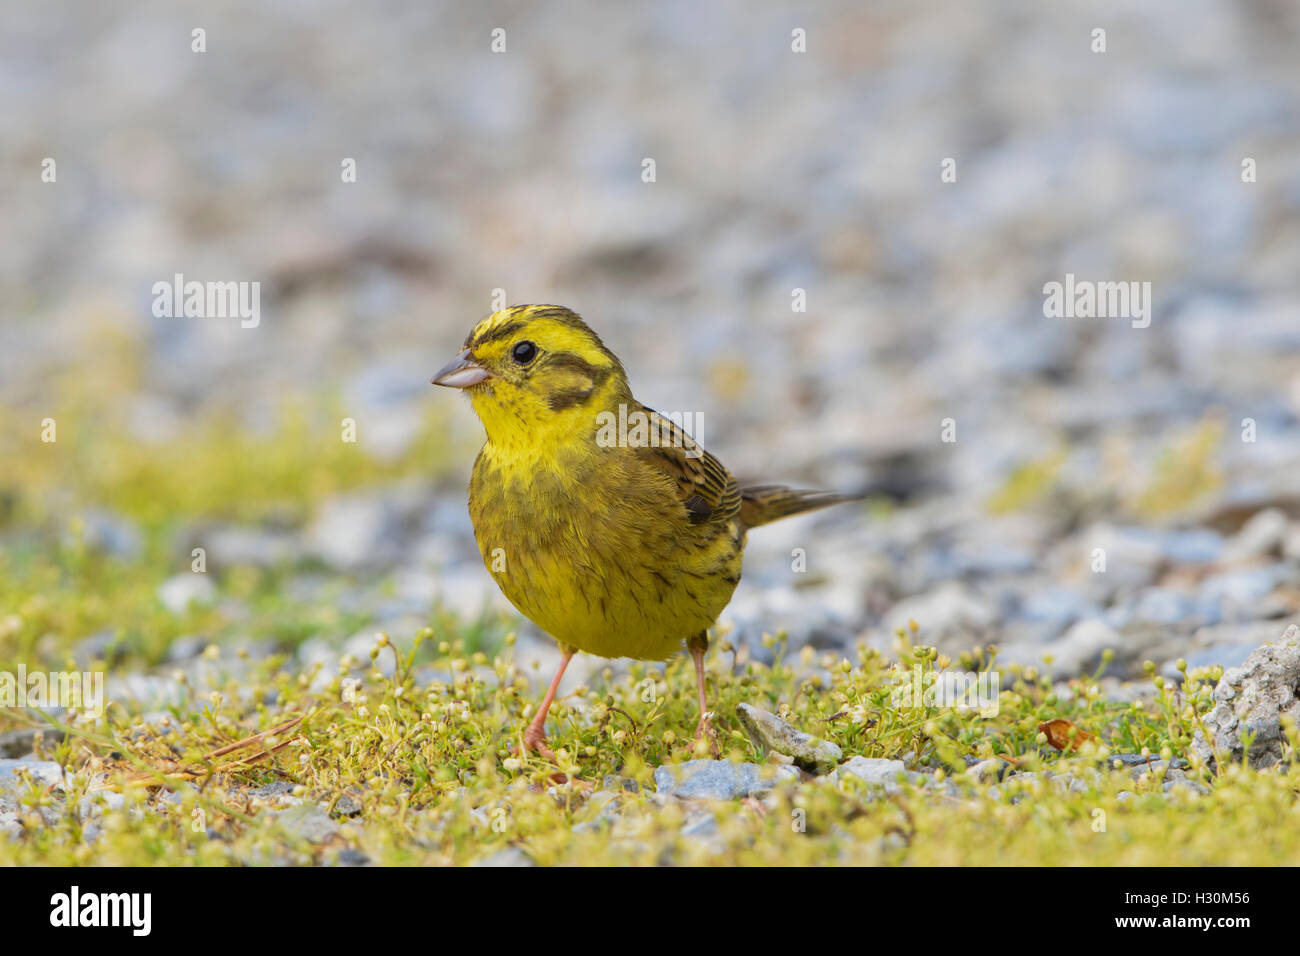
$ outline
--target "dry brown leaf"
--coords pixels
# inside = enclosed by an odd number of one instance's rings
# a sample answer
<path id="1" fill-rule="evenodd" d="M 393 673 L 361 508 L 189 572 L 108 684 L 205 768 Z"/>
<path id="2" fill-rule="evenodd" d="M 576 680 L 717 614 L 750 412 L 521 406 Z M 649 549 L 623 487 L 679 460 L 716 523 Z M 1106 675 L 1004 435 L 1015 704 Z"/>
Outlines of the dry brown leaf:
<path id="1" fill-rule="evenodd" d="M 1092 735 L 1078 727 L 1069 720 L 1059 719 L 1043 722 L 1038 725 L 1038 730 L 1046 735 L 1050 745 L 1058 751 L 1076 750 L 1083 742 L 1093 739 Z"/>

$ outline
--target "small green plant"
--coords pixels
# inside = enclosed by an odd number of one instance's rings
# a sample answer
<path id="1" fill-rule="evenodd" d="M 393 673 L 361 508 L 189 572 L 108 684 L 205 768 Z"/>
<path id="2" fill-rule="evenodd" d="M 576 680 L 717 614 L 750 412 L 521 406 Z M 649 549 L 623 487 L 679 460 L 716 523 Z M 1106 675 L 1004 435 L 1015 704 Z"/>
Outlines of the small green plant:
<path id="1" fill-rule="evenodd" d="M 70 772 L 68 787 L 24 789 L 18 833 L 0 841 L 2 863 L 326 863 L 345 848 L 390 864 L 463 864 L 511 847 L 542 863 L 702 862 L 731 864 L 866 863 L 1187 864 L 1280 863 L 1300 849 L 1286 822 L 1295 811 L 1296 770 L 1262 774 L 1230 768 L 1217 778 L 1186 761 L 1190 739 L 1207 707 L 1213 673 L 1189 674 L 1181 687 L 1152 674 L 1149 694 L 1140 703 L 1119 703 L 1100 693 L 1100 673 L 1055 687 L 1034 668 L 1004 668 L 996 715 L 934 706 L 897 707 L 899 674 L 996 669 L 996 648 L 981 648 L 953 661 L 901 631 L 896 659 L 862 646 L 853 661 L 805 649 L 790 657 L 781 634 L 768 639 L 770 665 L 722 639 L 708 671 L 728 760 L 763 762 L 734 717 L 737 704 L 751 702 L 841 746 L 845 756 L 899 758 L 923 775 L 887 799 L 851 782 L 821 778 L 780 786 L 763 800 L 716 804 L 717 836 L 708 846 L 681 836 L 687 806 L 649 800 L 655 766 L 697 759 L 689 661 L 631 665 L 621 677 L 609 671 L 556 700 L 552 728 L 557 764 L 519 755 L 517 744 L 535 703 L 530 671 L 516 663 L 513 634 L 489 657 L 454 631 L 426 628 L 404 640 L 378 634 L 368 659 L 343 661 L 334 673 L 285 673 L 276 658 L 259 663 L 246 676 L 188 688 L 187 698 L 161 718 L 111 707 L 100 722 L 51 727 L 42 746 Z M 1050 720 L 1067 721 L 1089 738 L 1069 754 L 1056 751 L 1037 728 Z M 302 836 L 288 805 L 302 799 L 321 808 L 322 832 Z M 215 758 L 233 743 L 283 724 L 291 714 L 304 718 L 293 729 Z M 981 780 L 969 766 L 990 761 L 1007 771 L 1000 782 Z M 85 809 L 105 792 L 122 794 L 96 814 Z M 1112 767 L 1120 752 L 1147 757 L 1138 766 Z M 1249 839 L 1261 824 L 1270 825 L 1271 841 Z M 284 797 L 265 796 L 281 783 Z"/>

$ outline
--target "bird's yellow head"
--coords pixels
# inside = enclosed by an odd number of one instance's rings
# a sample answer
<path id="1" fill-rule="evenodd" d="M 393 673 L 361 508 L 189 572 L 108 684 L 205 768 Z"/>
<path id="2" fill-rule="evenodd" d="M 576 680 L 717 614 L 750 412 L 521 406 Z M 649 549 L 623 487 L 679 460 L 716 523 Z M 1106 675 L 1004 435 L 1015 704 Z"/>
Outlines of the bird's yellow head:
<path id="1" fill-rule="evenodd" d="M 574 311 L 554 305 L 521 305 L 498 311 L 479 322 L 466 338 L 462 351 L 434 376 L 431 383 L 465 390 L 492 443 L 508 445 L 533 445 L 554 438 L 570 437 L 589 426 L 594 435 L 596 414 L 631 400 L 623 365 Z"/>

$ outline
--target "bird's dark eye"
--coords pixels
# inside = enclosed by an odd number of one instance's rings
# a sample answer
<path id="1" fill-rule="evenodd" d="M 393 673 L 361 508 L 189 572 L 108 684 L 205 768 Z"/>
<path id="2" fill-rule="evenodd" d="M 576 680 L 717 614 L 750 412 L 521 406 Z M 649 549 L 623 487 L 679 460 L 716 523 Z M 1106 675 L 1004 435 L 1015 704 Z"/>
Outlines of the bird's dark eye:
<path id="1" fill-rule="evenodd" d="M 518 364 L 527 364 L 533 360 L 538 352 L 537 348 L 533 342 L 525 340 L 518 343 L 514 346 L 511 352 L 512 357 Z"/>

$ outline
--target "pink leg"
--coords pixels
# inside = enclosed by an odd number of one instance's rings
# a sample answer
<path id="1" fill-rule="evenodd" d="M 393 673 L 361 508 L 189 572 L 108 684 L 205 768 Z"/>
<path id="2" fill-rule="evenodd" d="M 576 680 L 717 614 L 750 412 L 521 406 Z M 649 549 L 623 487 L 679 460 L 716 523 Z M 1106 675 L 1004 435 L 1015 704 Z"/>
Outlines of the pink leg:
<path id="1" fill-rule="evenodd" d="M 548 759 L 554 759 L 554 752 L 546 745 L 545 724 L 546 718 L 568 664 L 574 653 L 574 649 L 565 649 L 563 658 L 536 714 L 525 731 L 523 741 L 526 750 L 531 750 Z"/>
<path id="2" fill-rule="evenodd" d="M 707 705 L 704 660 L 704 654 L 708 646 L 707 634 L 702 634 L 687 641 L 687 645 L 694 663 L 697 686 L 698 703 L 700 716 L 696 732 L 696 739 L 706 739 L 715 758 L 718 756 L 716 733 L 711 724 Z"/>

